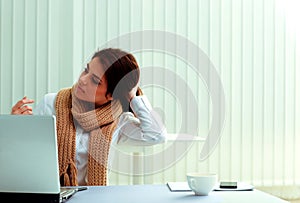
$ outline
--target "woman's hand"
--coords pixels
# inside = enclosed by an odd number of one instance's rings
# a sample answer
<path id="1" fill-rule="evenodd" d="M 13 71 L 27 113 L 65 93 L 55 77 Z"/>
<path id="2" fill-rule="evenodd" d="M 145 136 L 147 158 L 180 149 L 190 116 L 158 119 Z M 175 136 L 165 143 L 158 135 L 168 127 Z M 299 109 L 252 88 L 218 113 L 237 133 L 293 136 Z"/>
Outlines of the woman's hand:
<path id="1" fill-rule="evenodd" d="M 135 86 L 135 87 L 131 89 L 131 90 L 128 94 L 128 98 L 127 98 L 129 102 L 133 99 L 134 95 L 135 97 L 138 89 L 138 85 Z"/>
<path id="2" fill-rule="evenodd" d="M 136 96 L 140 96 L 144 94 L 143 93 L 140 87 L 137 86 L 139 85 L 135 86 L 128 94 L 128 97 L 127 98 L 129 102 Z"/>
<path id="3" fill-rule="evenodd" d="M 34 100 L 30 99 L 28 99 L 25 95 L 22 100 L 18 101 L 12 108 L 11 114 L 18 115 L 32 115 L 32 107 L 27 105 L 28 104 L 34 103 Z"/>

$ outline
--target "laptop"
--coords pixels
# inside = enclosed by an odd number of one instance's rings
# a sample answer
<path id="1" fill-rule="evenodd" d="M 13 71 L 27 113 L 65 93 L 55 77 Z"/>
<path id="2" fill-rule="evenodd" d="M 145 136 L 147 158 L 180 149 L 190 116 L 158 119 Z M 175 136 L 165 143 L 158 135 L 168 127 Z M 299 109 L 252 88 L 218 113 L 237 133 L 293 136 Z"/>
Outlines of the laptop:
<path id="1" fill-rule="evenodd" d="M 14 202 L 21 201 L 51 203 L 55 203 L 62 202 L 74 194 L 78 190 L 75 188 L 64 189 L 61 191 L 59 179 L 59 171 L 57 147 L 56 124 L 54 116 L 20 115 L 0 115 L 0 201 L 7 200 Z"/>

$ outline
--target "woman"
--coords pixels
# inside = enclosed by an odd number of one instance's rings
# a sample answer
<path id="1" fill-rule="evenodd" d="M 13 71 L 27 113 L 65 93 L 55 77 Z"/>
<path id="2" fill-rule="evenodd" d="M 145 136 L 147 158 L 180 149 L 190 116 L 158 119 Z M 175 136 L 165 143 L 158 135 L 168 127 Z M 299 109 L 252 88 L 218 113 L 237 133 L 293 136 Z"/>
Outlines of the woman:
<path id="1" fill-rule="evenodd" d="M 158 117 L 153 114 L 151 105 L 138 87 L 140 73 L 138 65 L 135 59 L 131 54 L 118 49 L 109 48 L 96 52 L 80 76 L 78 81 L 72 88 L 64 89 L 58 92 L 45 95 L 43 99 L 33 112 L 27 104 L 35 102 L 25 97 L 17 103 L 12 109 L 12 114 L 56 115 L 59 158 L 60 180 L 62 186 L 77 185 L 107 185 L 107 166 L 110 158 L 109 154 L 111 143 L 142 145 L 150 145 L 160 143 L 164 141 L 166 132 Z"/>

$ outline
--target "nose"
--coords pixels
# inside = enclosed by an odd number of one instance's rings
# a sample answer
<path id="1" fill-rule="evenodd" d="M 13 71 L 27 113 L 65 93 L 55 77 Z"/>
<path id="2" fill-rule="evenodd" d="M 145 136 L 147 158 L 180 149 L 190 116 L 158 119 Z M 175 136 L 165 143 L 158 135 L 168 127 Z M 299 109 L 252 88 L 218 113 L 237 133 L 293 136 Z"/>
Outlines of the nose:
<path id="1" fill-rule="evenodd" d="M 79 84 L 82 85 L 86 85 L 87 83 L 87 75 L 81 75 L 81 77 L 79 79 Z"/>

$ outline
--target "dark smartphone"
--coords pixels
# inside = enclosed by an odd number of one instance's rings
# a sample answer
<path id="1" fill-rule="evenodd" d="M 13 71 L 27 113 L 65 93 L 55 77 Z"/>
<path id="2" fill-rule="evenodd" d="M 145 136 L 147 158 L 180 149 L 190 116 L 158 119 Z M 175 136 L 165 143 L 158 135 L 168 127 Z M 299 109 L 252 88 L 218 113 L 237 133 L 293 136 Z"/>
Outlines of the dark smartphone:
<path id="1" fill-rule="evenodd" d="M 237 187 L 237 182 L 225 181 L 221 181 L 220 184 L 220 188 L 227 189 L 236 189 Z"/>

